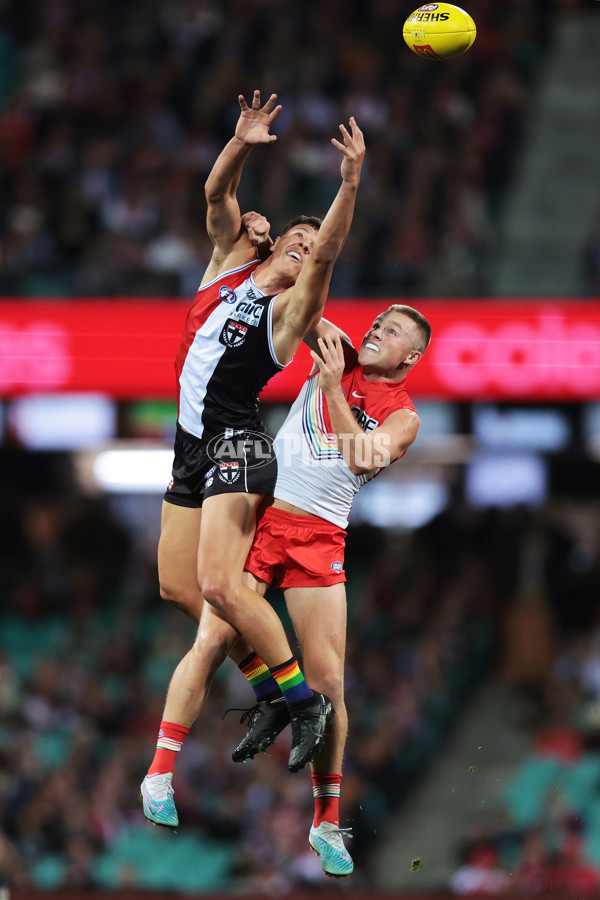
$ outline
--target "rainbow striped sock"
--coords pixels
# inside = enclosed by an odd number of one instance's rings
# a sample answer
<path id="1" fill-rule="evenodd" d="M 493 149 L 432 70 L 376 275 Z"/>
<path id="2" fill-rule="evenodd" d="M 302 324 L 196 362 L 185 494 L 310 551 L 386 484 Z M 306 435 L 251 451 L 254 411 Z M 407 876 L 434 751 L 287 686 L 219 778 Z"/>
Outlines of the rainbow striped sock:
<path id="1" fill-rule="evenodd" d="M 237 666 L 247 679 L 255 694 L 258 701 L 271 699 L 281 695 L 279 687 L 265 663 L 256 653 L 252 652 Z"/>
<path id="2" fill-rule="evenodd" d="M 297 660 L 293 657 L 281 665 L 271 669 L 271 673 L 278 685 L 289 708 L 299 702 L 311 700 L 314 693 L 307 684 L 301 671 Z"/>

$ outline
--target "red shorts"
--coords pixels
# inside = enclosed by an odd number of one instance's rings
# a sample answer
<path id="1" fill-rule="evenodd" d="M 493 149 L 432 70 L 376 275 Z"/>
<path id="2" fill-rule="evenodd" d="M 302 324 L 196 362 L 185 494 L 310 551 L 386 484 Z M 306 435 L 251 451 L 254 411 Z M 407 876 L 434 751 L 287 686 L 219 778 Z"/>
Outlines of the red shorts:
<path id="1" fill-rule="evenodd" d="M 266 508 L 258 522 L 255 537 L 244 568 L 257 578 L 270 584 L 274 582 L 279 588 L 326 586 L 345 582 L 344 557 L 346 532 L 340 527 L 316 516 L 293 514 L 270 506 Z"/>

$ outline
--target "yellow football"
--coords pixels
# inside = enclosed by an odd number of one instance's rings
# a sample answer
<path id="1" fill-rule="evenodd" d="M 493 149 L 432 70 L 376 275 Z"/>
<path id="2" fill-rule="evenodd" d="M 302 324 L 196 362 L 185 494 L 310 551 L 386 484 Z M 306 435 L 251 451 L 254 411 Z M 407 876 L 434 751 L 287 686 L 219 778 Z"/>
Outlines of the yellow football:
<path id="1" fill-rule="evenodd" d="M 403 27 L 403 36 L 406 43 L 414 53 L 432 60 L 442 60 L 454 58 L 462 54 L 472 46 L 476 36 L 475 22 L 467 12 L 457 6 L 447 3 L 427 3 L 415 10 L 406 20 Z"/>

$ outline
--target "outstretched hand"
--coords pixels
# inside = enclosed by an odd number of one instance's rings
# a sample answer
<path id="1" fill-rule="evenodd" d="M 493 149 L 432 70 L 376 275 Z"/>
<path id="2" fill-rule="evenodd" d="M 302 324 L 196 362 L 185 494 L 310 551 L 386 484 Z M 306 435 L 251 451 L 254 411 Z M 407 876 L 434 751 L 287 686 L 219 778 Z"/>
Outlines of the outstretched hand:
<path id="1" fill-rule="evenodd" d="M 273 93 L 261 108 L 260 91 L 255 90 L 250 108 L 242 94 L 238 96 L 241 112 L 235 131 L 235 136 L 244 143 L 254 145 L 261 143 L 271 143 L 277 140 L 275 135 L 270 134 L 269 129 L 282 110 L 282 105 L 275 106 L 277 95 Z"/>
<path id="2" fill-rule="evenodd" d="M 339 128 L 343 139 L 343 143 L 334 138 L 331 139 L 331 143 L 342 152 L 344 157 L 341 167 L 342 180 L 358 184 L 365 152 L 365 146 L 363 133 L 358 126 L 354 117 L 350 117 L 349 123 L 351 131 L 349 132 L 345 125 L 340 124 Z"/>
<path id="3" fill-rule="evenodd" d="M 340 386 L 345 367 L 345 357 L 340 337 L 336 335 L 327 335 L 323 338 L 318 338 L 319 354 L 311 350 L 311 356 L 319 369 L 319 387 L 324 391 L 330 390 Z"/>

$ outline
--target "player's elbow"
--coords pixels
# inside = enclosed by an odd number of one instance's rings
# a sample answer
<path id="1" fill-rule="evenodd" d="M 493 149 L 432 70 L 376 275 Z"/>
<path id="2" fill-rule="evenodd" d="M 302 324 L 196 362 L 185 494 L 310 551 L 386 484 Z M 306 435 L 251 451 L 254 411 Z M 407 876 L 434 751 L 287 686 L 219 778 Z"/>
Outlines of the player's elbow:
<path id="1" fill-rule="evenodd" d="M 221 184 L 217 182 L 213 182 L 209 176 L 204 186 L 205 199 L 209 206 L 220 206 L 235 198 L 235 188 L 233 184 Z"/>
<path id="2" fill-rule="evenodd" d="M 208 206 L 216 206 L 223 203 L 227 195 L 225 191 L 221 188 L 212 187 L 207 181 L 204 189 L 206 202 Z"/>
<path id="3" fill-rule="evenodd" d="M 378 465 L 373 462 L 369 464 L 359 464 L 355 461 L 352 461 L 349 465 L 350 470 L 354 476 L 358 476 L 367 475 L 372 473 L 376 471 L 382 467 L 381 465 Z"/>
<path id="4" fill-rule="evenodd" d="M 321 270 L 326 275 L 333 266 L 339 254 L 340 250 L 339 245 L 325 245 L 325 246 L 313 249 L 311 256 L 311 263 L 317 270 Z"/>
<path id="5" fill-rule="evenodd" d="M 307 317 L 304 321 L 303 327 L 303 331 L 305 336 L 315 331 L 320 321 L 321 317 L 320 311 L 312 315 Z"/>
<path id="6" fill-rule="evenodd" d="M 379 470 L 388 466 L 394 457 L 390 445 L 389 436 L 385 433 L 377 433 L 373 437 L 363 434 L 356 437 L 349 465 L 353 475 L 359 476 L 372 474 Z"/>

